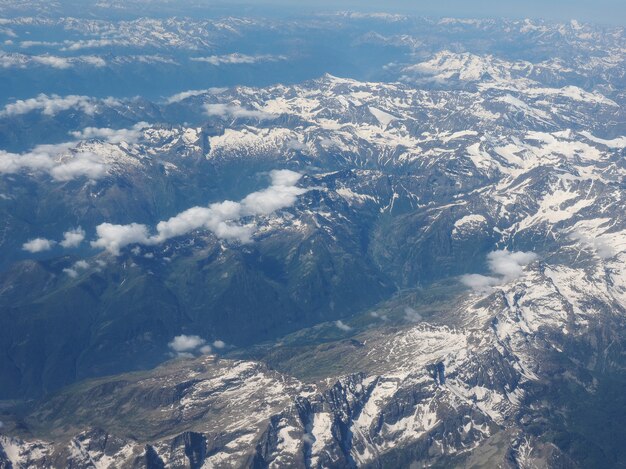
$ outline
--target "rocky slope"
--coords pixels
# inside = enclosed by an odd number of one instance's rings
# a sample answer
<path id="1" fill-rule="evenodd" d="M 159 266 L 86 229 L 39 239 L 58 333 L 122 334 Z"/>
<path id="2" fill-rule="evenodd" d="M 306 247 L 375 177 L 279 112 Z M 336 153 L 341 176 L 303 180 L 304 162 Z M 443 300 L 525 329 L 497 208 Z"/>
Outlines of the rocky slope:
<path id="1" fill-rule="evenodd" d="M 0 467 L 528 467 L 620 467 L 625 457 L 618 424 L 624 415 L 626 284 L 625 118 L 623 107 L 623 33 L 574 24 L 556 26 L 527 22 L 425 21 L 433 35 L 433 54 L 385 69 L 402 82 L 362 81 L 328 75 L 298 84 L 184 91 L 161 102 L 44 95 L 6 105 L 0 115 L 0 243 L 0 399 Z M 507 31 L 534 44 L 524 59 L 438 49 L 443 33 L 500 37 Z M 66 21 L 65 28 L 115 35 L 130 33 L 127 23 Z M 417 38 L 367 34 L 359 43 L 415 48 Z M 319 22 L 369 21 L 407 25 L 406 17 L 349 18 L 340 15 Z M 170 41 L 186 40 L 180 20 L 161 22 Z M 539 58 L 547 43 L 560 52 L 561 60 Z M 232 19 L 226 27 L 257 27 Z"/>

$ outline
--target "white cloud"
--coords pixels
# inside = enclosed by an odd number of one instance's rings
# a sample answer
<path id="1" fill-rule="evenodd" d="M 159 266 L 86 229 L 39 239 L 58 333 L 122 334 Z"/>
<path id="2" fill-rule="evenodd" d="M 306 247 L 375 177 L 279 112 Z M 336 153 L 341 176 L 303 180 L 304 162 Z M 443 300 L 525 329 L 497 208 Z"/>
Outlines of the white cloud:
<path id="1" fill-rule="evenodd" d="M 72 109 L 79 110 L 89 115 L 94 114 L 100 105 L 114 106 L 122 104 L 114 98 L 107 98 L 101 101 L 87 96 L 75 95 L 69 95 L 65 96 L 40 94 L 36 97 L 23 100 L 18 100 L 5 106 L 0 113 L 0 117 L 9 117 L 26 114 L 35 111 L 40 111 L 43 115 L 54 116 L 60 112 Z"/>
<path id="2" fill-rule="evenodd" d="M 156 225 L 156 234 L 150 237 L 147 226 L 134 223 L 130 225 L 114 225 L 106 222 L 97 227 L 98 238 L 91 246 L 103 248 L 115 255 L 119 255 L 121 248 L 133 244 L 156 245 L 175 237 L 185 235 L 200 229 L 206 229 L 214 233 L 217 238 L 238 241 L 244 243 L 250 242 L 254 231 L 254 224 L 243 225 L 237 224 L 242 218 L 249 216 L 268 215 L 277 210 L 291 206 L 296 202 L 297 196 L 306 193 L 306 189 L 295 186 L 302 176 L 298 173 L 288 170 L 277 170 L 271 172 L 272 185 L 267 189 L 249 194 L 241 202 L 227 201 L 212 204 L 207 207 L 192 207 Z"/>
<path id="3" fill-rule="evenodd" d="M 608 239 L 592 236 L 580 230 L 578 230 L 570 235 L 570 239 L 577 241 L 585 245 L 589 248 L 595 251 L 598 256 L 602 259 L 607 259 L 613 257 L 616 253 L 616 251 Z"/>
<path id="4" fill-rule="evenodd" d="M 243 215 L 266 215 L 283 208 L 293 205 L 299 195 L 303 194 L 306 190 L 295 186 L 303 175 L 289 170 L 275 170 L 270 173 L 272 180 L 272 186 L 264 190 L 250 194 L 241 201 L 242 211 Z"/>
<path id="5" fill-rule="evenodd" d="M 32 61 L 38 64 L 49 66 L 53 68 L 62 69 L 66 69 L 72 67 L 72 62 L 68 58 L 48 55 L 43 55 L 39 56 L 31 56 Z"/>
<path id="6" fill-rule="evenodd" d="M 404 312 L 404 319 L 410 322 L 419 322 L 422 320 L 422 316 L 413 308 L 409 307 L 405 307 Z"/>
<path id="7" fill-rule="evenodd" d="M 73 41 L 67 40 L 64 42 L 65 46 L 60 50 L 65 51 L 77 51 L 83 49 L 101 48 L 105 47 L 120 46 L 127 46 L 131 44 L 128 40 L 110 39 L 91 39 L 89 40 L 83 40 Z"/>
<path id="8" fill-rule="evenodd" d="M 22 48 L 39 47 L 43 46 L 44 47 L 52 47 L 60 45 L 62 43 L 57 42 L 47 41 L 21 41 L 19 45 Z"/>
<path id="9" fill-rule="evenodd" d="M 295 139 L 294 139 L 287 141 L 285 145 L 287 149 L 289 149 L 302 152 L 307 152 L 309 151 L 309 147 L 303 142 L 301 142 Z"/>
<path id="10" fill-rule="evenodd" d="M 116 144 L 121 142 L 132 143 L 136 143 L 143 134 L 142 130 L 146 128 L 148 124 L 144 122 L 140 122 L 129 129 L 120 129 L 104 128 L 88 127 L 80 131 L 76 131 L 70 132 L 70 135 L 79 140 L 94 139 L 103 139 L 110 143 Z"/>
<path id="11" fill-rule="evenodd" d="M 49 155 L 45 153 L 41 153 L 31 152 L 26 154 L 20 155 L 3 151 L 0 150 L 0 173 L 11 174 L 16 173 L 23 169 L 38 170 L 48 170 L 55 164 Z"/>
<path id="12" fill-rule="evenodd" d="M 80 227 L 73 229 L 66 232 L 64 234 L 63 240 L 59 243 L 62 247 L 67 248 L 77 247 L 82 243 L 85 238 L 86 232 Z"/>
<path id="13" fill-rule="evenodd" d="M 78 276 L 78 272 L 74 269 L 70 268 L 64 268 L 63 271 L 65 273 L 71 278 L 75 278 Z"/>
<path id="14" fill-rule="evenodd" d="M 216 55 L 205 57 L 201 57 L 191 58 L 192 61 L 208 63 L 215 66 L 225 65 L 248 64 L 254 64 L 264 62 L 274 62 L 287 60 L 287 57 L 281 55 L 279 56 L 266 54 L 262 55 L 249 55 L 238 53 L 231 53 L 233 54 L 221 55 Z"/>
<path id="15" fill-rule="evenodd" d="M 477 292 L 486 292 L 495 286 L 502 284 L 502 279 L 497 278 L 478 274 L 468 274 L 462 276 L 461 279 L 462 283 L 471 288 Z"/>
<path id="16" fill-rule="evenodd" d="M 102 163 L 98 155 L 88 152 L 78 152 L 71 154 L 69 158 L 59 159 L 54 158 L 76 146 L 75 141 L 61 144 L 47 145 L 39 145 L 29 152 L 21 154 L 16 154 L 0 151 L 0 173 L 11 174 L 24 170 L 41 171 L 48 172 L 56 181 L 67 181 L 78 177 L 85 176 L 91 179 L 97 179 L 104 176 L 107 170 L 107 165 Z"/>
<path id="17" fill-rule="evenodd" d="M 206 340 L 197 335 L 188 335 L 182 334 L 175 337 L 168 343 L 168 347 L 174 352 L 172 355 L 177 357 L 190 358 L 195 358 L 199 354 L 205 355 L 212 353 L 213 349 L 210 344 L 206 344 Z"/>
<path id="18" fill-rule="evenodd" d="M 80 57 L 82 63 L 99 68 L 106 67 L 107 63 L 102 57 L 90 55 L 91 56 L 84 56 Z"/>
<path id="19" fill-rule="evenodd" d="M 50 250 L 55 243 L 51 240 L 43 238 L 37 238 L 29 241 L 23 244 L 22 249 L 32 253 L 35 253 Z"/>
<path id="20" fill-rule="evenodd" d="M 491 272 L 498 276 L 488 276 L 477 274 L 470 274 L 461 276 L 461 282 L 477 292 L 484 293 L 489 291 L 494 287 L 516 279 L 523 275 L 523 268 L 538 258 L 536 254 L 532 252 L 511 252 L 507 250 L 500 250 L 491 252 L 487 256 L 487 263 Z"/>
<path id="21" fill-rule="evenodd" d="M 212 345 L 214 345 L 212 346 L 218 349 L 221 349 L 225 348 L 226 344 L 221 340 L 215 340 Z"/>
<path id="22" fill-rule="evenodd" d="M 30 55 L 19 53 L 7 53 L 0 51 L 0 67 L 5 68 L 17 68 L 24 69 L 30 66 L 41 66 L 64 70 L 81 65 L 100 67 L 106 66 L 106 61 L 101 57 L 93 55 L 87 55 L 67 57 L 57 56 L 48 54 L 40 55 Z M 25 41 L 20 44 L 23 48 L 34 46 L 46 45 L 46 42 L 34 41 Z"/>
<path id="23" fill-rule="evenodd" d="M 219 94 L 224 92 L 228 89 L 215 87 L 202 90 L 190 90 L 175 94 L 168 98 L 166 101 L 167 104 L 171 104 L 180 102 L 191 97 L 200 96 L 206 94 Z"/>
<path id="24" fill-rule="evenodd" d="M 385 314 L 381 314 L 375 311 L 371 311 L 373 312 L 370 312 L 370 316 L 374 318 L 380 319 L 384 321 L 388 321 L 389 319 L 387 315 Z"/>
<path id="25" fill-rule="evenodd" d="M 149 242 L 148 228 L 145 225 L 134 223 L 127 225 L 116 225 L 108 223 L 104 223 L 97 226 L 96 231 L 98 236 L 97 240 L 91 242 L 92 247 L 105 249 L 115 255 L 119 255 L 120 249 L 130 244 L 145 244 Z"/>
<path id="26" fill-rule="evenodd" d="M 107 171 L 107 165 L 101 162 L 99 156 L 91 153 L 77 153 L 71 160 L 57 164 L 50 170 L 51 176 L 58 181 L 68 181 L 83 176 L 93 179 L 98 179 L 104 176 Z"/>
<path id="27" fill-rule="evenodd" d="M 537 259 L 537 255 L 532 252 L 511 252 L 507 250 L 498 250 L 488 254 L 487 258 L 488 266 L 493 273 L 503 276 L 505 281 L 506 281 L 518 278 L 523 274 L 523 267 Z"/>
<path id="28" fill-rule="evenodd" d="M 205 105 L 205 113 L 209 116 L 218 116 L 224 118 L 230 117 L 235 118 L 248 118 L 262 120 L 266 120 L 275 119 L 277 116 L 271 113 L 256 109 L 248 109 L 241 106 L 233 104 L 214 103 Z"/>
<path id="29" fill-rule="evenodd" d="M 87 261 L 83 260 L 79 260 L 74 264 L 74 268 L 81 269 L 85 269 L 89 268 L 89 264 Z"/>
<path id="30" fill-rule="evenodd" d="M 172 341 L 167 344 L 169 348 L 176 352 L 192 352 L 202 346 L 207 342 L 200 337 L 196 335 L 180 335 L 175 337 Z"/>
<path id="31" fill-rule="evenodd" d="M 348 325 L 344 323 L 340 320 L 336 320 L 338 321 L 335 321 L 335 326 L 341 330 L 347 332 L 352 330 L 352 328 Z"/>

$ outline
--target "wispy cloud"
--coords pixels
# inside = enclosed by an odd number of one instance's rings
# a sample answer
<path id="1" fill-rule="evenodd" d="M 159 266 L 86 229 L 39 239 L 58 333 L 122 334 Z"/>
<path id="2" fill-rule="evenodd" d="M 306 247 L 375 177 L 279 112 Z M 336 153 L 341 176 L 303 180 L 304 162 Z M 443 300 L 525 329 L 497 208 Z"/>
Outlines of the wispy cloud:
<path id="1" fill-rule="evenodd" d="M 351 327 L 340 320 L 338 320 L 334 323 L 337 328 L 345 332 L 348 332 L 352 330 L 352 327 Z"/>
<path id="2" fill-rule="evenodd" d="M 616 251 L 607 238 L 592 235 L 581 230 L 578 230 L 570 235 L 570 239 L 577 241 L 591 249 L 602 259 L 607 259 L 613 257 L 616 253 Z"/>
<path id="3" fill-rule="evenodd" d="M 214 55 L 206 57 L 196 57 L 191 59 L 192 61 L 208 63 L 215 66 L 226 65 L 249 64 L 253 64 L 265 62 L 275 62 L 288 60 L 286 56 L 280 55 L 260 54 L 262 55 L 249 55 L 238 53 L 231 53 L 233 54 L 219 55 Z"/>
<path id="4" fill-rule="evenodd" d="M 422 319 L 422 317 L 414 308 L 410 307 L 405 307 L 404 312 L 404 317 L 406 321 L 413 322 L 420 322 Z"/>
<path id="5" fill-rule="evenodd" d="M 522 276 L 524 271 L 524 267 L 538 258 L 536 254 L 532 252 L 513 252 L 506 250 L 499 250 L 487 254 L 487 263 L 490 271 L 496 275 L 490 276 L 475 274 L 462 275 L 461 279 L 462 283 L 473 289 L 474 291 L 483 293 L 489 291 L 494 287 L 516 279 Z"/>
<path id="6" fill-rule="evenodd" d="M 201 96 L 207 94 L 219 94 L 227 90 L 224 88 L 207 88 L 209 89 L 197 90 L 189 90 L 178 93 L 169 97 L 166 101 L 167 104 L 171 104 L 180 102 L 191 97 Z"/>
<path id="7" fill-rule="evenodd" d="M 5 53 L 0 51 L 0 68 L 18 68 L 22 69 L 33 66 L 41 66 L 64 70 L 81 65 L 97 67 L 98 68 L 106 66 L 107 62 L 101 57 L 93 55 L 88 55 L 68 57 L 58 56 L 48 54 L 42 55 L 29 55 L 17 53 Z M 31 43 L 26 42 L 25 45 L 31 45 Z"/>
<path id="8" fill-rule="evenodd" d="M 206 229 L 212 232 L 220 239 L 234 240 L 244 243 L 250 242 L 255 227 L 251 224 L 241 225 L 236 222 L 245 217 L 267 215 L 277 210 L 291 206 L 296 202 L 298 196 L 306 192 L 306 189 L 295 186 L 302 176 L 298 173 L 288 170 L 276 170 L 271 172 L 272 185 L 266 189 L 252 193 L 239 202 L 227 201 L 212 204 L 207 207 L 192 207 L 167 220 L 159 222 L 156 226 L 156 234 L 150 235 L 147 225 L 134 223 L 127 225 L 117 225 L 109 223 L 103 223 L 96 228 L 98 239 L 92 242 L 93 247 L 102 248 L 115 255 L 119 255 L 122 248 L 132 244 L 156 245 L 175 237 L 185 235 L 199 229 Z"/>

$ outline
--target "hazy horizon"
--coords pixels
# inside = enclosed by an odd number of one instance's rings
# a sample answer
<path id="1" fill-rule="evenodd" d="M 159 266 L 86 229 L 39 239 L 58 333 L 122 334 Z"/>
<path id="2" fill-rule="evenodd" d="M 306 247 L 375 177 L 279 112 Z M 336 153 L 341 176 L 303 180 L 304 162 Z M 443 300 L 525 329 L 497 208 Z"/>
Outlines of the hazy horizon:
<path id="1" fill-rule="evenodd" d="M 626 25 L 626 3 L 618 0 L 599 0 L 594 2 L 580 0 L 569 1 L 563 0 L 553 0 L 549 2 L 537 0 L 530 0 L 526 2 L 506 2 L 494 0 L 475 0 L 470 3 L 462 0 L 443 0 L 436 2 L 401 0 L 392 0 L 384 2 L 345 0 L 338 1 L 320 0 L 314 6 L 304 5 L 294 5 L 294 1 L 284 0 L 258 0 L 239 3 L 253 8 L 272 7 L 287 8 L 293 11 L 312 12 L 350 10 L 371 12 L 375 11 L 423 16 L 449 16 L 483 18 L 496 18 L 503 17 L 516 19 L 523 18 L 543 19 L 561 21 L 568 21 L 574 19 L 585 22 L 603 23 L 615 25 Z"/>

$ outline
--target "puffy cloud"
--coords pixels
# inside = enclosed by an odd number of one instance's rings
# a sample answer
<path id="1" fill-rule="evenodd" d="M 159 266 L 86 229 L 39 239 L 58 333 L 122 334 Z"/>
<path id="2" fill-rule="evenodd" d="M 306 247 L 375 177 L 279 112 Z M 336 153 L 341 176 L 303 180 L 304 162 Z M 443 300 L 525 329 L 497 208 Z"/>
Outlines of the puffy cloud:
<path id="1" fill-rule="evenodd" d="M 18 100 L 5 106 L 0 112 L 0 117 L 9 117 L 26 114 L 35 111 L 40 111 L 43 115 L 54 116 L 60 112 L 72 109 L 79 110 L 90 115 L 94 114 L 97 110 L 99 105 L 103 104 L 109 106 L 119 105 L 121 102 L 113 98 L 107 98 L 103 100 L 99 100 L 87 96 L 75 95 L 71 95 L 65 96 L 40 94 L 36 97 L 23 100 Z"/>
<path id="2" fill-rule="evenodd" d="M 20 155 L 3 151 L 0 150 L 0 174 L 11 174 L 16 173 L 23 169 L 38 170 L 48 170 L 55 164 L 49 154 L 32 152 L 26 154 Z"/>
<path id="3" fill-rule="evenodd" d="M 35 238 L 23 244 L 22 249 L 32 253 L 36 253 L 49 250 L 52 248 L 55 243 L 51 240 L 43 238 Z"/>
<path id="4" fill-rule="evenodd" d="M 91 242 L 92 247 L 105 249 L 115 255 L 119 255 L 121 249 L 126 246 L 137 243 L 142 244 L 149 243 L 148 229 L 145 225 L 134 223 L 127 225 L 118 225 L 107 223 L 103 223 L 96 227 L 96 231 L 98 236 L 97 240 Z"/>
<path id="5" fill-rule="evenodd" d="M 110 143 L 116 144 L 122 142 L 133 143 L 139 140 L 143 133 L 142 130 L 148 126 L 148 124 L 144 122 L 140 122 L 129 129 L 120 129 L 104 128 L 88 127 L 80 131 L 70 132 L 70 135 L 79 140 L 94 139 L 103 139 Z"/>
<path id="6" fill-rule="evenodd" d="M 501 275 L 504 279 L 506 281 L 518 278 L 523 274 L 523 267 L 537 259 L 537 255 L 532 252 L 511 252 L 507 250 L 498 250 L 488 254 L 487 258 L 488 266 L 493 273 Z"/>
<path id="7" fill-rule="evenodd" d="M 24 170 L 41 171 L 48 172 L 56 181 L 67 181 L 78 177 L 85 176 L 91 179 L 97 179 L 104 176 L 107 170 L 107 165 L 102 162 L 99 156 L 89 152 L 78 152 L 71 154 L 69 158 L 59 159 L 53 158 L 60 154 L 66 152 L 77 144 L 73 142 L 53 145 L 39 145 L 29 152 L 21 154 L 16 154 L 0 151 L 0 173 L 11 174 Z"/>
<path id="8" fill-rule="evenodd" d="M 85 269 L 89 268 L 89 264 L 87 261 L 83 260 L 79 260 L 74 264 L 74 268 L 79 269 Z"/>
<path id="9" fill-rule="evenodd" d="M 264 190 L 249 194 L 241 203 L 243 215 L 266 215 L 280 209 L 293 205 L 299 195 L 303 194 L 306 190 L 295 185 L 302 176 L 298 173 L 287 170 L 280 170 L 271 172 L 272 181 L 273 185 Z"/>
<path id="10" fill-rule="evenodd" d="M 73 229 L 68 231 L 63 234 L 63 240 L 59 243 L 62 247 L 67 248 L 77 247 L 82 243 L 85 238 L 86 232 L 80 227 Z"/>
<path id="11" fill-rule="evenodd" d="M 263 120 L 275 119 L 277 115 L 256 109 L 248 109 L 238 105 L 232 104 L 214 103 L 214 104 L 205 104 L 205 113 L 209 116 L 218 116 L 224 118 L 232 117 L 233 118 L 249 118 Z"/>
<path id="12" fill-rule="evenodd" d="M 147 226 L 134 223 L 130 225 L 113 225 L 109 223 L 100 224 L 97 228 L 98 239 L 91 244 L 95 247 L 101 247 L 118 256 L 121 249 L 131 244 L 156 245 L 175 237 L 185 235 L 200 229 L 210 230 L 220 239 L 233 240 L 245 243 L 250 242 L 254 229 L 253 224 L 241 225 L 237 223 L 244 217 L 251 216 L 268 215 L 277 210 L 288 207 L 294 204 L 298 196 L 308 190 L 295 186 L 302 176 L 298 173 L 288 170 L 277 170 L 270 173 L 272 185 L 267 189 L 249 194 L 241 202 L 227 201 L 212 204 L 207 207 L 193 207 L 157 224 L 155 235 L 149 236 Z"/>
<path id="13" fill-rule="evenodd" d="M 264 62 L 274 62 L 287 60 L 287 57 L 266 54 L 262 55 L 249 55 L 238 53 L 232 53 L 234 54 L 220 55 L 216 55 L 205 57 L 201 57 L 191 58 L 192 61 L 208 63 L 215 66 L 224 65 L 247 64 L 254 64 Z"/>
<path id="14" fill-rule="evenodd" d="M 72 67 L 72 62 L 68 58 L 48 55 L 42 55 L 40 56 L 32 56 L 31 59 L 35 63 L 48 66 L 59 69 L 66 69 Z"/>
<path id="15" fill-rule="evenodd" d="M 502 279 L 497 278 L 478 274 L 469 274 L 467 275 L 463 275 L 461 278 L 462 283 L 471 288 L 477 292 L 484 292 L 488 291 L 495 286 L 502 284 Z"/>
<path id="16" fill-rule="evenodd" d="M 78 276 L 78 272 L 75 269 L 71 268 L 64 268 L 63 271 L 65 273 L 71 278 L 75 278 Z"/>
<path id="17" fill-rule="evenodd" d="M 83 176 L 93 179 L 98 179 L 104 176 L 107 171 L 107 165 L 101 162 L 98 156 L 91 153 L 79 153 L 67 162 L 63 162 L 54 166 L 50 171 L 51 176 L 58 181 L 68 181 Z"/>
<path id="18" fill-rule="evenodd" d="M 344 323 L 340 320 L 338 320 L 334 323 L 336 327 L 345 332 L 351 331 L 352 329 L 350 326 Z"/>
<path id="19" fill-rule="evenodd" d="M 212 353 L 212 347 L 208 345 L 204 345 L 206 346 L 202 346 L 199 350 L 200 353 L 204 355 Z"/>
<path id="20" fill-rule="evenodd" d="M 226 344 L 221 340 L 215 340 L 212 345 L 214 345 L 212 346 L 218 349 L 221 349 L 225 348 Z"/>
<path id="21" fill-rule="evenodd" d="M 175 336 L 173 340 L 167 345 L 176 352 L 188 352 L 192 351 L 205 344 L 207 342 L 200 337 L 196 335 L 178 335 L 180 336 Z"/>
<path id="22" fill-rule="evenodd" d="M 511 252 L 507 250 L 499 250 L 487 254 L 487 263 L 491 272 L 498 276 L 488 276 L 477 274 L 462 275 L 461 279 L 462 283 L 473 289 L 474 291 L 483 293 L 489 291 L 494 287 L 516 279 L 523 275 L 523 268 L 538 258 L 536 254 L 532 252 Z"/>

